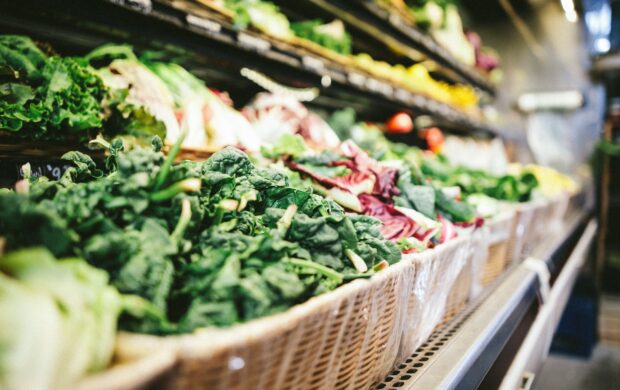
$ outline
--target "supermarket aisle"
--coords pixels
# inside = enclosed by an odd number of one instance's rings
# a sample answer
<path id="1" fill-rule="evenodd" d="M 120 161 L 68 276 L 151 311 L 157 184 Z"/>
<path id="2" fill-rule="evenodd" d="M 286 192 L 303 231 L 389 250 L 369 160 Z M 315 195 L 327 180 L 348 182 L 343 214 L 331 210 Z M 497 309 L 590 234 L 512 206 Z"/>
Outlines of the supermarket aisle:
<path id="1" fill-rule="evenodd" d="M 534 385 L 534 389 L 541 390 L 555 389 L 570 390 L 585 389 L 589 390 L 608 389 L 615 389 L 620 388 L 620 348 L 603 345 L 598 345 L 589 360 L 571 357 L 564 355 L 550 355 L 543 367 Z"/>

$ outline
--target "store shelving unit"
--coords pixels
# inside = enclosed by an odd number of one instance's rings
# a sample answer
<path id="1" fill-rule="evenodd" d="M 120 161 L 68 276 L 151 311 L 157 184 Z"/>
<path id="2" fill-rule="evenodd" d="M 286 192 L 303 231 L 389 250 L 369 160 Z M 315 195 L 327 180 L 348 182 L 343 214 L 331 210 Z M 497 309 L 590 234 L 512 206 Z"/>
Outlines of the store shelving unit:
<path id="1" fill-rule="evenodd" d="M 570 218 L 559 234 L 555 235 L 534 250 L 526 261 L 512 267 L 494 284 L 489 287 L 459 315 L 432 335 L 422 347 L 398 366 L 375 389 L 429 389 L 434 388 L 449 389 L 492 388 L 518 388 L 522 381 L 530 380 L 540 367 L 548 351 L 553 333 L 558 323 L 579 270 L 587 256 L 588 249 L 593 241 L 597 226 L 590 213 L 577 213 Z"/>
<path id="2" fill-rule="evenodd" d="M 600 56 L 594 59 L 592 66 L 592 72 L 596 74 L 603 74 L 613 72 L 617 72 L 620 68 L 620 54 L 609 54 Z"/>
<path id="3" fill-rule="evenodd" d="M 495 129 L 455 108 L 419 94 L 415 94 L 362 72 L 349 69 L 340 64 L 310 52 L 291 50 L 291 46 L 252 31 L 238 31 L 227 21 L 200 6 L 193 6 L 188 2 L 175 2 L 155 0 L 110 0 L 81 2 L 74 0 L 65 1 L 62 9 L 49 7 L 49 3 L 38 0 L 26 0 L 18 2 L 8 2 L 0 5 L 3 16 L 0 25 L 3 31 L 29 34 L 54 41 L 55 47 L 84 51 L 107 42 L 129 42 L 146 48 L 173 49 L 180 55 L 191 56 L 198 73 L 204 72 L 206 80 L 222 80 L 222 85 L 238 85 L 243 82 L 239 72 L 242 67 L 249 66 L 268 75 L 285 84 L 300 87 L 318 87 L 321 93 L 314 103 L 319 106 L 335 108 L 350 106 L 372 117 L 374 113 L 401 110 L 437 117 L 453 126 L 478 134 L 498 135 Z M 63 11 L 72 8 L 71 14 Z M 238 89 L 247 89 L 247 84 Z"/>
<path id="4" fill-rule="evenodd" d="M 461 63 L 453 57 L 449 51 L 437 43 L 433 38 L 421 31 L 398 14 L 390 11 L 369 0 L 341 1 L 309 0 L 299 2 L 309 4 L 321 10 L 323 14 L 335 18 L 340 18 L 351 28 L 378 42 L 383 48 L 387 47 L 413 61 L 433 61 L 440 68 L 443 75 L 452 81 L 468 83 L 492 95 L 496 92 L 493 84 L 482 74 L 474 68 Z M 290 2 L 281 1 L 277 3 L 286 9 L 288 7 L 295 8 L 300 6 L 297 1 L 293 7 Z"/>

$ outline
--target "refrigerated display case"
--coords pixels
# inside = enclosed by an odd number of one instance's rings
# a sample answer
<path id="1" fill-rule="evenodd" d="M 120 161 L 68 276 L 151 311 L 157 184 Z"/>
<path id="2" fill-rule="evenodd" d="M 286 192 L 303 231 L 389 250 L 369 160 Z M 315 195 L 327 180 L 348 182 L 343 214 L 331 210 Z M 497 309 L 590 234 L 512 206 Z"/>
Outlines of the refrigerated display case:
<path id="1" fill-rule="evenodd" d="M 111 366 L 87 375 L 78 382 L 79 388 L 320 388 L 426 389 L 431 388 L 528 388 L 548 352 L 551 339 L 578 273 L 586 259 L 598 227 L 586 185 L 535 199 L 530 193 L 493 217 L 450 221 L 426 217 L 416 202 L 406 210 L 385 200 L 390 217 L 408 218 L 437 235 L 437 242 L 423 238 L 400 248 L 404 260 L 390 265 L 385 260 L 368 265 L 355 252 L 346 252 L 356 273 L 350 282 L 280 310 L 266 311 L 265 317 L 231 322 L 232 327 L 202 326 L 183 334 L 159 330 L 153 334 L 119 333 Z M 37 0 L 25 0 L 0 4 L 0 33 L 30 36 L 49 54 L 81 56 L 107 43 L 128 43 L 136 53 L 151 53 L 151 60 L 179 63 L 210 85 L 208 90 L 234 109 L 220 91 L 228 91 L 235 101 L 249 104 L 241 112 L 253 126 L 263 111 L 273 110 L 266 101 L 249 100 L 263 89 L 302 101 L 309 109 L 298 103 L 281 102 L 286 121 L 315 122 L 341 108 L 350 108 L 366 123 L 382 121 L 398 111 L 413 117 L 416 130 L 440 127 L 449 132 L 485 140 L 506 137 L 506 130 L 486 118 L 480 105 L 490 104 L 503 85 L 494 83 L 488 73 L 462 61 L 394 5 L 398 1 L 276 1 L 279 11 L 294 23 L 304 19 L 340 20 L 352 37 L 356 53 L 370 52 L 369 58 L 331 52 L 315 43 L 239 20 L 238 10 L 223 1 L 135 0 L 67 1 L 61 5 Z M 413 151 L 380 153 L 372 147 L 385 142 L 420 143 L 417 131 L 404 134 L 381 136 L 362 151 L 336 141 L 344 156 L 325 164 L 296 160 L 289 150 L 277 153 L 273 142 L 262 142 L 257 163 L 283 164 L 314 187 L 314 194 L 330 197 L 347 210 L 382 218 L 385 214 L 369 212 L 356 191 L 354 201 L 334 195 L 367 186 L 368 182 L 338 183 L 342 175 L 329 177 L 335 167 L 345 166 L 366 177 L 373 191 L 395 160 L 407 160 Z M 92 143 L 71 139 L 49 140 L 28 139 L 5 130 L 0 133 L 0 186 L 11 187 L 19 181 L 16 192 L 29 193 L 26 183 L 34 175 L 77 182 L 100 179 L 102 171 L 86 179 L 71 175 L 72 164 L 61 158 L 67 152 L 79 149 L 100 165 L 122 151 L 122 147 L 92 148 Z M 446 179 L 428 173 L 416 187 L 443 186 L 431 194 L 452 205 L 468 195 L 462 182 L 448 186 Z M 222 147 L 184 147 L 174 142 L 158 146 L 170 156 L 205 161 Z M 257 192 L 218 206 L 218 224 L 226 212 L 242 213 L 247 204 L 258 200 Z M 318 137 L 296 130 L 308 143 L 331 139 L 327 120 Z M 457 237 L 443 241 L 445 226 L 462 228 Z M 0 238 L 7 237 L 7 248 L 11 249 L 9 225 L 0 223 Z M 176 225 L 170 237 L 182 238 L 188 222 Z M 400 194 L 398 187 L 387 191 L 386 200 Z M 454 98 L 466 88 L 465 104 Z M 182 214 L 192 207 L 179 198 Z M 79 246 L 80 234 L 69 244 Z M 154 190 L 162 191 L 159 176 Z M 79 234 L 91 228 L 78 225 Z M 75 254 L 84 255 L 88 250 L 82 247 Z M 480 104 L 468 104 L 470 95 Z M 313 240 L 312 234 L 297 241 Z M 528 171 L 522 167 L 510 175 Z M 229 119 L 230 127 L 241 126 Z"/>

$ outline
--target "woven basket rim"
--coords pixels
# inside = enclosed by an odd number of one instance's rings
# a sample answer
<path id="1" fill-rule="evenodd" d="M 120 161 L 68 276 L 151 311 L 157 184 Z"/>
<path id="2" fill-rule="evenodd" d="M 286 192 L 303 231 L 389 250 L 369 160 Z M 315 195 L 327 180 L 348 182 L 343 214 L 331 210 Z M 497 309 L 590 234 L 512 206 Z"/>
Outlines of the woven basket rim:
<path id="1" fill-rule="evenodd" d="M 140 356 L 136 356 L 118 364 L 112 366 L 101 372 L 95 373 L 80 379 L 73 387 L 78 390 L 99 390 L 122 389 L 135 389 L 145 386 L 157 377 L 167 372 L 172 369 L 177 360 L 175 352 L 171 349 L 167 348 L 163 348 Z"/>
<path id="2" fill-rule="evenodd" d="M 344 300 L 352 297 L 361 292 L 375 287 L 387 280 L 398 276 L 403 269 L 417 263 L 425 262 L 445 252 L 454 250 L 471 239 L 467 236 L 460 236 L 448 242 L 423 252 L 404 255 L 401 261 L 378 273 L 369 279 L 358 279 L 345 284 L 331 291 L 312 298 L 299 304 L 295 305 L 280 313 L 256 319 L 226 328 L 201 328 L 189 334 L 162 336 L 124 332 L 119 332 L 120 350 L 121 354 L 126 350 L 132 351 L 136 349 L 156 349 L 164 346 L 174 349 L 180 354 L 187 357 L 198 356 L 204 358 L 218 353 L 224 350 L 239 348 L 248 343 L 287 331 L 296 327 L 298 323 L 317 311 L 328 310 Z"/>

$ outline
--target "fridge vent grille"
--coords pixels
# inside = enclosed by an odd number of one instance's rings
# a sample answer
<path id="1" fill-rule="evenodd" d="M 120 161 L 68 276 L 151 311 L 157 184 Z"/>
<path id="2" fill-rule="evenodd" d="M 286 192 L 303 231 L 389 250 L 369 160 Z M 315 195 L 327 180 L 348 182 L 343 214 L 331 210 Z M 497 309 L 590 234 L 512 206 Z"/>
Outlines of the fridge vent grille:
<path id="1" fill-rule="evenodd" d="M 508 272 L 504 272 L 504 274 L 498 278 L 489 286 L 485 289 L 484 293 L 475 300 L 470 302 L 460 313 L 439 327 L 420 348 L 403 362 L 395 367 L 382 381 L 376 385 L 375 390 L 402 390 L 406 388 L 410 388 L 414 383 L 435 360 L 440 356 L 442 349 L 450 343 L 461 327 L 482 304 L 501 282 Z"/>

